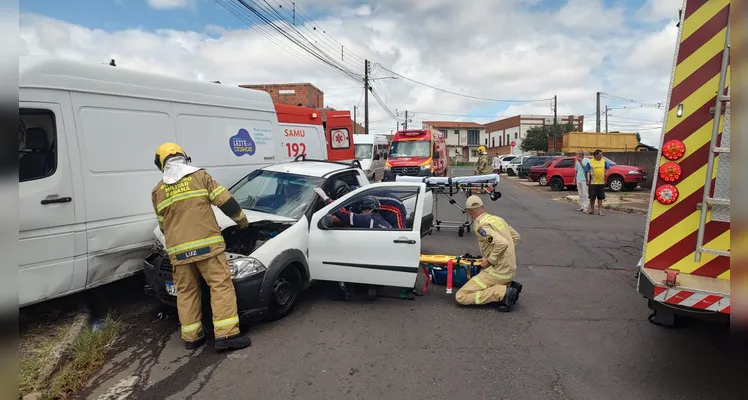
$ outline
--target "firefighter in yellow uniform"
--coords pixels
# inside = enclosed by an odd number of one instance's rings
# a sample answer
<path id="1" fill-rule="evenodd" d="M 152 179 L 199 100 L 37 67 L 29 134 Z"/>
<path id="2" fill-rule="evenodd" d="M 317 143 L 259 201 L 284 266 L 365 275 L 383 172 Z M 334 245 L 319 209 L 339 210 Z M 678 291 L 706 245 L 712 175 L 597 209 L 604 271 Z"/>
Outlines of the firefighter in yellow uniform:
<path id="1" fill-rule="evenodd" d="M 488 156 L 485 146 L 479 146 L 478 151 L 480 153 L 478 161 L 477 160 L 475 175 L 483 175 L 492 173 L 491 167 L 491 163 Z M 475 193 L 488 193 L 487 189 L 474 189 L 470 192 Z"/>
<path id="2" fill-rule="evenodd" d="M 501 218 L 485 212 L 482 200 L 478 196 L 472 195 L 467 199 L 466 208 L 473 219 L 474 232 L 478 239 L 480 251 L 482 256 L 480 273 L 472 278 L 457 291 L 455 298 L 458 303 L 464 305 L 482 305 L 490 303 L 497 306 L 499 311 L 508 312 L 516 302 L 523 286 L 514 280 L 516 272 L 516 260 L 515 245 L 520 241 L 520 235 Z"/>
<path id="3" fill-rule="evenodd" d="M 209 286 L 217 351 L 245 348 L 251 345 L 249 337 L 240 333 L 235 290 L 225 254 L 225 243 L 211 206 L 215 205 L 243 229 L 249 225 L 247 219 L 239 204 L 224 187 L 216 183 L 206 171 L 189 165 L 190 160 L 179 145 L 172 143 L 164 143 L 156 151 L 155 164 L 163 173 L 163 178 L 152 191 L 152 201 L 160 227 L 165 236 L 166 248 L 172 268 L 177 294 L 177 304 L 182 337 L 188 349 L 196 349 L 206 341 L 202 324 L 200 276 Z"/>

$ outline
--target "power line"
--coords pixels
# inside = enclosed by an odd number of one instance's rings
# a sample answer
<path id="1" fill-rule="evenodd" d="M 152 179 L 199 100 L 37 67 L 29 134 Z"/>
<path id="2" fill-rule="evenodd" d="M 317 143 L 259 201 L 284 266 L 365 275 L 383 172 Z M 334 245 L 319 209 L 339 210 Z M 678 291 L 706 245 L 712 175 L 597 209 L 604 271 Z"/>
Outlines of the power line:
<path id="1" fill-rule="evenodd" d="M 639 104 L 643 106 L 657 108 L 662 108 L 663 104 L 662 102 L 652 103 L 643 102 L 638 100 L 630 99 L 623 97 L 607 93 L 601 92 L 604 97 L 614 100 L 631 102 L 634 103 Z"/>
<path id="2" fill-rule="evenodd" d="M 376 66 L 399 77 L 417 84 L 428 87 L 435 90 L 459 96 L 473 99 L 494 102 L 524 103 L 534 103 L 553 100 L 552 98 L 533 100 L 518 100 L 496 99 L 489 98 L 476 96 L 467 95 L 436 87 L 413 79 L 393 71 L 386 68 L 380 63 L 375 63 Z"/>
<path id="3" fill-rule="evenodd" d="M 308 54 L 293 47 L 288 46 L 281 41 L 274 37 L 273 33 L 269 31 L 259 18 L 248 15 L 241 12 L 239 6 L 230 2 L 230 0 L 216 0 L 216 2 L 223 6 L 229 13 L 233 15 L 241 21 L 245 23 L 261 35 L 287 52 L 301 60 L 306 62 L 313 66 L 318 68 L 321 66 L 331 68 L 330 66 L 315 58 L 310 58 Z"/>
<path id="4" fill-rule="evenodd" d="M 319 54 L 310 47 L 316 48 L 319 52 L 319 48 L 315 46 L 307 39 L 301 35 L 312 47 L 308 46 L 293 37 L 281 27 L 276 24 L 259 11 L 257 7 L 254 7 L 243 0 L 237 0 L 244 8 L 259 17 L 261 20 L 290 41 L 298 46 L 314 57 L 333 68 L 341 72 L 352 79 L 358 81 L 360 75 L 348 70 L 345 66 L 342 66 L 332 60 L 326 59 L 327 55 L 322 52 L 324 54 Z"/>

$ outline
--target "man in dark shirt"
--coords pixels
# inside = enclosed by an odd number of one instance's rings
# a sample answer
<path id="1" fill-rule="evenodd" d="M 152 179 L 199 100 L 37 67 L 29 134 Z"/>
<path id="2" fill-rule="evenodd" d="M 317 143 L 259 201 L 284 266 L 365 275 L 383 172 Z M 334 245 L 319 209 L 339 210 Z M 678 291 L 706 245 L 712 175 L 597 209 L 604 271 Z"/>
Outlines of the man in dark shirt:
<path id="1" fill-rule="evenodd" d="M 373 196 L 365 196 L 358 205 L 360 212 L 352 212 L 344 208 L 335 211 L 333 214 L 338 220 L 352 227 L 360 228 L 379 229 L 391 229 L 392 225 L 383 218 L 380 214 L 380 202 Z M 329 205 L 333 200 L 329 198 L 322 188 L 316 188 L 315 192 Z"/>

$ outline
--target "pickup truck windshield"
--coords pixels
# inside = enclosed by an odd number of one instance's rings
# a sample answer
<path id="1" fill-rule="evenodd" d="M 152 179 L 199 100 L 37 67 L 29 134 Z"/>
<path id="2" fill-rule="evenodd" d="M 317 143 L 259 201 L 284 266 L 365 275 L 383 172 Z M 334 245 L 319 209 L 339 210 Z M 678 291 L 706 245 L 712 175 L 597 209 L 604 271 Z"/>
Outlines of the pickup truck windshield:
<path id="1" fill-rule="evenodd" d="M 426 158 L 431 157 L 431 145 L 430 141 L 396 141 L 391 143 L 390 154 L 389 158 L 414 157 L 424 157 Z"/>
<path id="2" fill-rule="evenodd" d="M 324 179 L 287 173 L 261 170 L 256 170 L 244 178 L 230 189 L 231 193 L 244 209 L 296 219 L 300 219 L 314 200 L 316 195 L 314 188 L 321 186 Z"/>
<path id="3" fill-rule="evenodd" d="M 356 144 L 354 145 L 355 149 L 355 158 L 359 159 L 360 160 L 367 160 L 372 158 L 372 144 Z"/>

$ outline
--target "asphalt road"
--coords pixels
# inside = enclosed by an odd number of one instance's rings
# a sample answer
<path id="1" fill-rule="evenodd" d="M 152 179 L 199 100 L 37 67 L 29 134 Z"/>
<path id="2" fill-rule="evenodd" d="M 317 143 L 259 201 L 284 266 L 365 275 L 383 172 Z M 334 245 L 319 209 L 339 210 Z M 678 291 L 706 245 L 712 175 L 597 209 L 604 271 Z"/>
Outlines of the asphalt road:
<path id="1" fill-rule="evenodd" d="M 443 286 L 430 285 L 429 292 L 413 301 L 380 298 L 374 302 L 332 302 L 319 287 L 309 290 L 293 313 L 283 320 L 250 328 L 253 347 L 232 354 L 216 354 L 210 345 L 192 354 L 183 349 L 175 319 L 160 320 L 146 313 L 128 327 L 113 359 L 98 373 L 82 396 L 95 399 L 137 398 L 144 399 L 544 399 L 738 399 L 737 383 L 727 361 L 726 328 L 698 323 L 674 331 L 649 324 L 646 303 L 636 292 L 634 275 L 642 244 L 646 216 L 609 212 L 604 216 L 583 215 L 567 203 L 554 201 L 514 182 L 501 184 L 502 198 L 495 202 L 485 199 L 488 212 L 504 217 L 522 236 L 518 249 L 518 279 L 524 286 L 520 300 L 511 314 L 487 308 L 459 308 Z M 469 233 L 460 239 L 455 230 L 442 230 L 423 240 L 423 253 L 442 254 L 478 253 L 476 241 Z M 455 208 L 441 201 L 439 219 L 456 220 L 461 217 Z"/>

